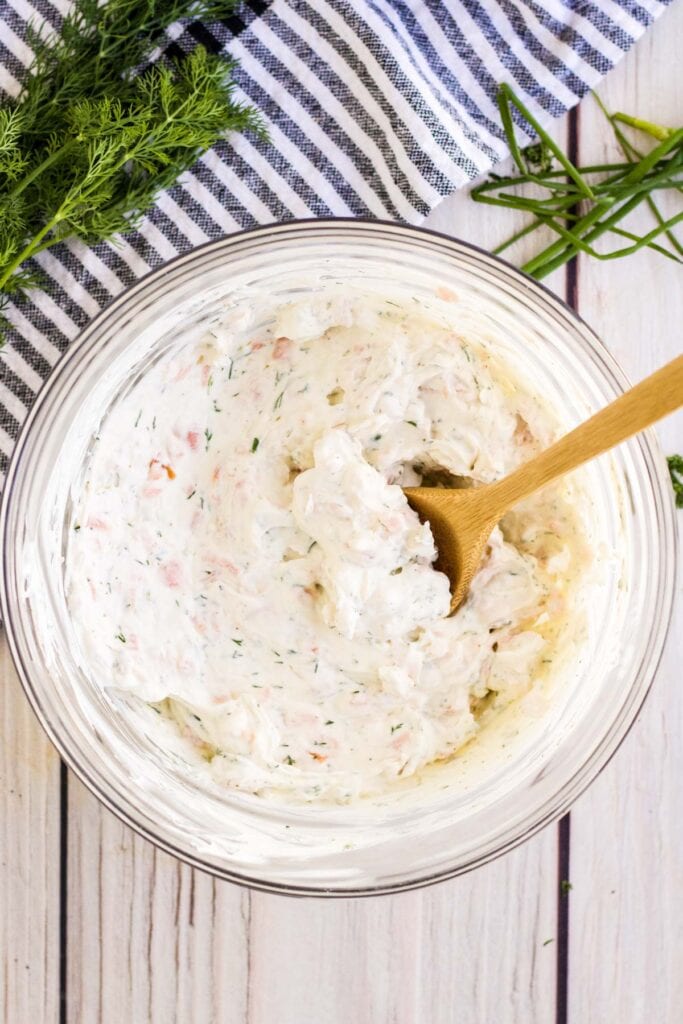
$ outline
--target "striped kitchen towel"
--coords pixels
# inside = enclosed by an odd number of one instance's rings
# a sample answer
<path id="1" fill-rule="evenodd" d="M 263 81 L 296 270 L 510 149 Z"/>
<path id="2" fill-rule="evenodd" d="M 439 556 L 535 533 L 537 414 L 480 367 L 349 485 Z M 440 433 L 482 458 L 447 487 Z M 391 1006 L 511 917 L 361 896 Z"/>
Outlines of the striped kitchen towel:
<path id="1" fill-rule="evenodd" d="M 271 141 L 233 136 L 204 156 L 182 182 L 161 196 L 153 212 L 120 245 L 102 244 L 90 249 L 79 243 L 62 244 L 37 258 L 50 285 L 8 310 L 13 327 L 0 359 L 0 472 L 4 475 L 17 433 L 37 390 L 68 343 L 108 300 L 138 277 L 188 248 L 238 229 L 292 217 L 337 216 L 381 217 L 418 223 L 441 198 L 488 169 L 506 154 L 495 105 L 496 83 L 508 80 L 543 123 L 569 109 L 611 68 L 667 4 L 661 0 L 415 0 L 247 0 L 225 23 L 179 25 L 169 34 L 167 54 L 184 52 L 199 42 L 212 51 L 226 50 L 240 61 L 236 76 L 241 98 L 261 110 Z M 27 21 L 39 17 L 57 30 L 69 0 L 0 0 L 0 89 L 16 95 L 31 55 L 25 41 Z"/>

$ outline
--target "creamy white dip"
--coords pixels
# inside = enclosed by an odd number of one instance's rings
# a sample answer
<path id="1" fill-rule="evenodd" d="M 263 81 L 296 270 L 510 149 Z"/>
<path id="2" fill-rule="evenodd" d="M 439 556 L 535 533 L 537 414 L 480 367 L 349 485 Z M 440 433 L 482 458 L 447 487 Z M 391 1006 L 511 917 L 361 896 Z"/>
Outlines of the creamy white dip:
<path id="1" fill-rule="evenodd" d="M 430 531 L 409 507 L 400 487 L 432 478 L 456 485 L 490 481 L 508 472 L 554 436 L 553 418 L 486 349 L 469 341 L 413 303 L 410 309 L 378 298 L 335 298 L 291 304 L 245 340 L 243 326 L 215 328 L 201 341 L 189 341 L 155 364 L 104 419 L 83 477 L 75 489 L 66 571 L 68 605 L 90 674 L 101 683 L 149 704 L 159 713 L 159 744 L 169 734 L 161 719 L 171 720 L 216 781 L 238 790 L 297 801 L 341 801 L 380 793 L 458 752 L 498 710 L 529 691 L 546 676 L 564 641 L 567 601 L 585 556 L 578 516 L 564 484 L 548 489 L 496 528 L 465 605 L 450 619 L 448 580 L 432 567 L 436 554 Z"/>

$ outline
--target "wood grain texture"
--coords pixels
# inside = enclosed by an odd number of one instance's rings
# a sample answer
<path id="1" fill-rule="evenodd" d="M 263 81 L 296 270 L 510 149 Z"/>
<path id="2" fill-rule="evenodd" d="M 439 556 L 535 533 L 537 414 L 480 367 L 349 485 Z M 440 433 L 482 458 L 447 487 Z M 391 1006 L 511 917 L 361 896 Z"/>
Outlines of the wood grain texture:
<path id="1" fill-rule="evenodd" d="M 320 900 L 294 901 L 255 894 L 251 896 L 250 989 L 248 1024 L 308 1024 L 357 1022 L 361 1024 L 482 1024 L 495 1021 L 501 1024 L 552 1024 L 554 1017 L 556 886 L 557 841 L 552 828 L 524 847 L 470 875 L 423 891 L 365 900 L 330 902 Z"/>
<path id="2" fill-rule="evenodd" d="M 249 894 L 232 885 L 222 885 L 154 848 L 101 808 L 86 789 L 71 776 L 69 790 L 68 969 L 68 1022 L 163 1024 L 210 1021 L 240 1024 L 247 1019 L 249 936 Z"/>
<path id="3" fill-rule="evenodd" d="M 21 690 L 3 637 L 0 644 L 0 1020 L 5 1024 L 57 1024 L 59 1012 L 59 927 L 60 799 L 59 758 L 40 728 Z"/>
<path id="4" fill-rule="evenodd" d="M 636 725 L 612 762 L 572 810 L 571 851 L 569 1018 L 571 1022 L 613 1021 L 628 1024 L 648 1021 L 675 1024 L 683 1019 L 683 607 L 679 560 L 678 600 L 667 647 L 652 690 Z M 638 380 L 682 351 L 683 268 L 655 254 L 643 253 L 611 263 L 581 260 L 579 270 L 579 308 L 633 380 Z M 683 84 L 674 69 L 680 65 L 680 46 L 683 35 L 683 4 L 677 3 L 599 90 L 609 110 L 620 109 L 665 124 L 680 124 L 683 111 Z M 588 100 L 581 108 L 581 159 L 618 157 L 597 107 Z M 677 412 L 657 428 L 666 452 L 683 451 L 683 414 Z M 634 223 L 649 230 L 653 222 L 645 211 Z"/>

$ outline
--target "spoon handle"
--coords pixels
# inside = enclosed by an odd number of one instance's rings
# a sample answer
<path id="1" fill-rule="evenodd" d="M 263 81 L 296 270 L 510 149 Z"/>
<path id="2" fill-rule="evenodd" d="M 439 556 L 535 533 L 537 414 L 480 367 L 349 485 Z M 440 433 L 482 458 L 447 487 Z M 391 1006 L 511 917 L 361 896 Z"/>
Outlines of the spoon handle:
<path id="1" fill-rule="evenodd" d="M 678 357 L 632 388 L 554 444 L 498 482 L 489 486 L 486 491 L 500 513 L 554 479 L 617 445 L 683 405 L 683 355 Z"/>

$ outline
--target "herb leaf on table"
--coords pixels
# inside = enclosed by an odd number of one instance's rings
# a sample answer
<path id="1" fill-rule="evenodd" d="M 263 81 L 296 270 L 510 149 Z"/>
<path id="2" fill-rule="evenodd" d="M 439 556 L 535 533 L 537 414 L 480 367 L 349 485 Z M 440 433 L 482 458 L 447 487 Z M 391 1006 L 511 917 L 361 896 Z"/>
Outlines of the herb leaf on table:
<path id="1" fill-rule="evenodd" d="M 678 454 L 668 456 L 667 461 L 677 508 L 683 508 L 683 456 Z"/>

